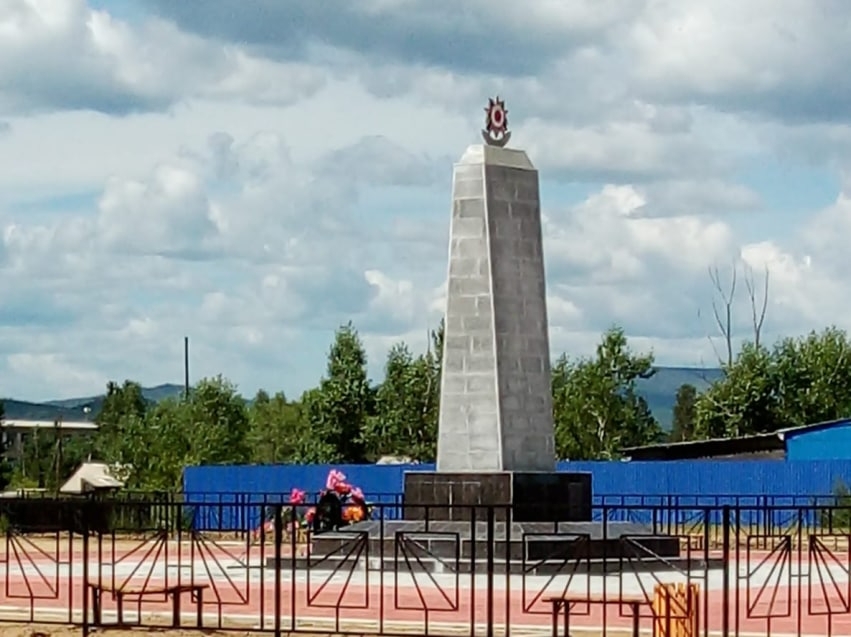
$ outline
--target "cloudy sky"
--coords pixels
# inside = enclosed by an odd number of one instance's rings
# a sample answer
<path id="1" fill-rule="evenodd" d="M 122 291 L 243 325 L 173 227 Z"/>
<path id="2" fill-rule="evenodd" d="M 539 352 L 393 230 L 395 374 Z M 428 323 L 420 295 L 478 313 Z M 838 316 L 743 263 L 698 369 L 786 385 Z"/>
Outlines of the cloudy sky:
<path id="1" fill-rule="evenodd" d="M 0 4 L 0 395 L 35 400 L 99 393 L 108 379 L 134 378 L 147 385 L 182 380 L 182 336 L 192 338 L 192 378 L 223 373 L 249 395 L 261 387 L 296 395 L 319 380 L 335 327 L 351 319 L 364 337 L 377 379 L 388 344 L 403 338 L 418 350 L 442 313 L 452 164 L 480 135 L 486 98 L 498 94 L 506 100 L 515 146 L 525 148 L 541 173 L 553 353 L 590 354 L 602 329 L 622 324 L 638 348 L 652 348 L 661 364 L 713 365 L 710 267 L 770 268 L 769 339 L 835 324 L 851 328 L 851 280 L 844 267 L 851 228 L 851 4 L 845 0 L 326 0 L 182 0 L 3 0 Z M 736 337 L 748 336 L 749 311 L 744 285 L 738 287 Z"/>

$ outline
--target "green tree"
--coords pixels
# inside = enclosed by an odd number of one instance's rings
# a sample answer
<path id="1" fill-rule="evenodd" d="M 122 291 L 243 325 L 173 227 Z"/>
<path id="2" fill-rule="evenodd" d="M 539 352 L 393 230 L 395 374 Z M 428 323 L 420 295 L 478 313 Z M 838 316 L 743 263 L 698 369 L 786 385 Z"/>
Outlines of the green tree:
<path id="1" fill-rule="evenodd" d="M 696 409 L 697 389 L 692 385 L 687 383 L 679 386 L 676 396 L 676 401 L 673 410 L 672 430 L 669 438 L 671 442 L 678 442 L 692 440 L 694 436 L 694 426 L 696 415 Z"/>
<path id="2" fill-rule="evenodd" d="M 436 453 L 437 424 L 439 413 L 440 357 L 436 352 L 441 351 L 442 341 L 442 328 L 431 334 L 431 342 L 429 350 L 426 354 L 415 357 L 403 342 L 391 347 L 385 366 L 385 378 L 376 395 L 376 416 L 370 419 L 364 438 L 370 454 L 374 459 L 383 455 L 407 456 L 420 461 L 434 460 Z"/>
<path id="3" fill-rule="evenodd" d="M 22 437 L 18 460 L 12 482 L 14 486 L 24 488 L 47 488 L 47 482 L 53 462 L 54 448 L 53 438 L 50 432 L 40 427 L 36 427 L 25 433 Z"/>
<path id="4" fill-rule="evenodd" d="M 803 337 L 782 339 L 775 345 L 773 358 L 777 400 L 779 413 L 777 417 L 782 427 L 794 427 L 851 416 L 851 342 L 846 331 L 831 327 L 819 332 L 812 332 Z"/>
<path id="5" fill-rule="evenodd" d="M 730 365 L 724 367 L 724 376 L 699 397 L 696 406 L 696 434 L 702 437 L 736 436 L 765 432 L 845 417 L 851 413 L 851 344 L 845 331 L 832 327 L 819 332 L 813 332 L 803 337 L 781 339 L 770 349 L 747 342 Z"/>
<path id="6" fill-rule="evenodd" d="M 699 396 L 695 408 L 695 435 L 699 438 L 711 438 L 732 437 L 764 431 L 772 431 L 780 426 L 777 420 L 773 355 L 767 348 L 746 343 L 735 358 L 733 364 L 723 366 L 724 378 L 714 383 Z"/>
<path id="7" fill-rule="evenodd" d="M 182 404 L 182 420 L 187 430 L 185 434 L 190 446 L 186 461 L 186 465 L 219 464 L 238 464 L 247 462 L 249 458 L 248 437 L 250 426 L 245 400 L 238 394 L 235 386 L 220 375 L 214 378 L 201 380 L 191 391 L 189 400 Z"/>
<path id="8" fill-rule="evenodd" d="M 185 459 L 189 456 L 190 444 L 188 437 L 189 425 L 184 404 L 174 399 L 160 402 L 143 416 L 129 415 L 122 417 L 121 426 L 124 437 L 122 445 L 116 448 L 114 456 L 110 459 L 115 468 L 117 477 L 125 481 L 126 488 L 167 492 L 178 491 Z"/>
<path id="9" fill-rule="evenodd" d="M 617 457 L 621 448 L 649 444 L 661 440 L 662 431 L 652 415 L 645 400 L 637 394 L 636 384 L 639 379 L 648 378 L 653 374 L 653 355 L 636 355 L 630 350 L 623 329 L 613 328 L 604 334 L 594 358 L 571 360 L 562 355 L 553 367 L 553 390 L 556 450 L 559 458 L 578 459 L 605 459 Z"/>
<path id="10" fill-rule="evenodd" d="M 122 385 L 112 381 L 107 384 L 107 389 L 102 407 L 95 417 L 94 421 L 98 426 L 98 431 L 94 441 L 94 454 L 99 456 L 104 462 L 113 462 L 115 456 L 122 455 L 121 449 L 127 444 L 124 429 L 125 422 L 129 419 L 143 419 L 149 406 L 142 393 L 141 384 L 126 379 Z"/>
<path id="11" fill-rule="evenodd" d="M 250 460 L 248 441 L 250 425 L 245 402 L 231 383 L 221 377 L 201 380 L 193 389 L 187 401 L 184 397 L 165 400 L 149 408 L 141 397 L 141 390 L 137 384 L 128 381 L 123 387 L 113 387 L 107 397 L 105 414 L 101 413 L 103 431 L 99 433 L 99 441 L 104 460 L 116 466 L 117 475 L 125 480 L 127 488 L 174 492 L 180 490 L 183 467 L 205 464 L 244 463 Z"/>
<path id="12" fill-rule="evenodd" d="M 368 379 L 366 354 L 359 336 L 353 325 L 349 323 L 337 330 L 334 342 L 328 354 L 327 374 L 316 391 L 307 392 L 303 398 L 307 419 L 315 435 L 307 452 L 312 461 L 339 462 L 358 462 L 364 459 L 363 435 L 373 410 L 374 396 Z"/>
<path id="13" fill-rule="evenodd" d="M 0 399 L 0 491 L 6 490 L 12 481 L 14 468 L 13 464 L 10 458 L 10 451 L 12 446 L 12 442 L 9 438 L 5 426 L 4 400 Z"/>
<path id="14" fill-rule="evenodd" d="M 288 401 L 282 391 L 270 398 L 267 392 L 259 390 L 248 412 L 250 425 L 249 438 L 250 462 L 259 464 L 294 463 L 303 461 L 303 452 L 310 444 L 311 431 L 303 416 L 300 404 Z"/>
<path id="15" fill-rule="evenodd" d="M 430 331 L 430 344 L 429 353 L 433 358 L 433 362 L 437 372 L 439 381 L 442 370 L 442 359 L 444 350 L 445 332 L 445 320 L 441 319 L 436 330 Z M 438 381 L 438 388 L 440 384 Z"/>
<path id="16" fill-rule="evenodd" d="M 147 409 L 148 404 L 143 395 L 141 384 L 130 380 L 125 380 L 122 386 L 113 381 L 107 382 L 107 389 L 103 404 L 94 421 L 101 427 L 117 423 L 125 416 L 129 415 L 144 416 Z"/>
<path id="17" fill-rule="evenodd" d="M 27 432 L 23 442 L 17 464 L 12 473 L 11 482 L 14 486 L 29 488 L 34 487 L 56 492 L 71 473 L 86 459 L 90 449 L 90 438 L 84 434 L 68 435 L 61 427 L 61 421 L 57 420 L 50 427 L 36 427 Z"/>
<path id="18" fill-rule="evenodd" d="M 340 451 L 326 437 L 328 429 L 317 430 L 316 423 L 324 420 L 327 409 L 326 399 L 320 387 L 315 387 L 304 392 L 301 397 L 300 402 L 303 417 L 307 424 L 308 434 L 299 440 L 297 455 L 301 462 L 308 464 L 313 463 L 326 463 L 337 462 L 341 460 Z"/>

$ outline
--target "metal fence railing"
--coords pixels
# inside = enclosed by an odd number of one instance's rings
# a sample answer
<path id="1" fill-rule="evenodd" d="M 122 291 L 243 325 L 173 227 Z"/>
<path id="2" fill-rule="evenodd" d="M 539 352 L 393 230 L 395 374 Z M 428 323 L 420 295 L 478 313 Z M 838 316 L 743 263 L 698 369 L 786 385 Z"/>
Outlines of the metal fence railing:
<path id="1" fill-rule="evenodd" d="M 780 503 L 763 499 L 718 504 L 678 499 L 596 500 L 590 521 L 511 523 L 511 507 L 406 507 L 403 501 L 373 502 L 355 518 L 315 500 L 293 506 L 279 500 L 207 501 L 126 494 L 120 498 L 56 499 L 17 498 L 1 500 L 3 585 L 0 589 L 0 621 L 74 624 L 84 631 L 111 625 L 233 631 L 430 635 L 646 634 L 663 635 L 848 634 L 851 623 L 851 507 L 841 502 Z"/>

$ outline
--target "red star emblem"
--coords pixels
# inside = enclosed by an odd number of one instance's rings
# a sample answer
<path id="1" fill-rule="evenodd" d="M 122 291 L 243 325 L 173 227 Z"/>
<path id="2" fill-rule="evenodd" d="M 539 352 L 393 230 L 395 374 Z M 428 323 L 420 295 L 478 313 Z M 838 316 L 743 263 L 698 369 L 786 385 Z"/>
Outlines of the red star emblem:
<path id="1" fill-rule="evenodd" d="M 490 98 L 488 105 L 485 109 L 486 115 L 485 128 L 482 132 L 485 141 L 490 145 L 503 146 L 508 142 L 510 135 L 508 128 L 507 110 L 503 101 L 498 96 L 495 98 Z"/>

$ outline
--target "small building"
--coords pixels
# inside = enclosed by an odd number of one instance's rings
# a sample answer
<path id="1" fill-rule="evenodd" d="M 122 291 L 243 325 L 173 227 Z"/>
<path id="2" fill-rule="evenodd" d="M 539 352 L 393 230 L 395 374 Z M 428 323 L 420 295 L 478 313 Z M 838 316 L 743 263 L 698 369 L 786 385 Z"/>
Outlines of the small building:
<path id="1" fill-rule="evenodd" d="M 778 460 L 851 460 L 851 418 L 843 419 L 784 429 L 775 432 L 738 437 L 658 444 L 639 447 L 625 448 L 621 450 L 626 460 L 639 461 L 656 461 L 698 459 L 725 460 L 771 459 Z"/>
<path id="2" fill-rule="evenodd" d="M 24 446 L 29 439 L 40 430 L 58 431 L 64 437 L 83 434 L 90 435 L 97 431 L 99 425 L 90 421 L 66 421 L 62 420 L 52 421 L 30 420 L 2 420 L 2 440 L 4 445 L 8 445 L 12 457 L 20 457 Z"/>
<path id="3" fill-rule="evenodd" d="M 59 489 L 60 494 L 79 494 L 118 490 L 124 486 L 124 482 L 115 476 L 113 467 L 104 463 L 87 462 L 82 464 Z"/>

